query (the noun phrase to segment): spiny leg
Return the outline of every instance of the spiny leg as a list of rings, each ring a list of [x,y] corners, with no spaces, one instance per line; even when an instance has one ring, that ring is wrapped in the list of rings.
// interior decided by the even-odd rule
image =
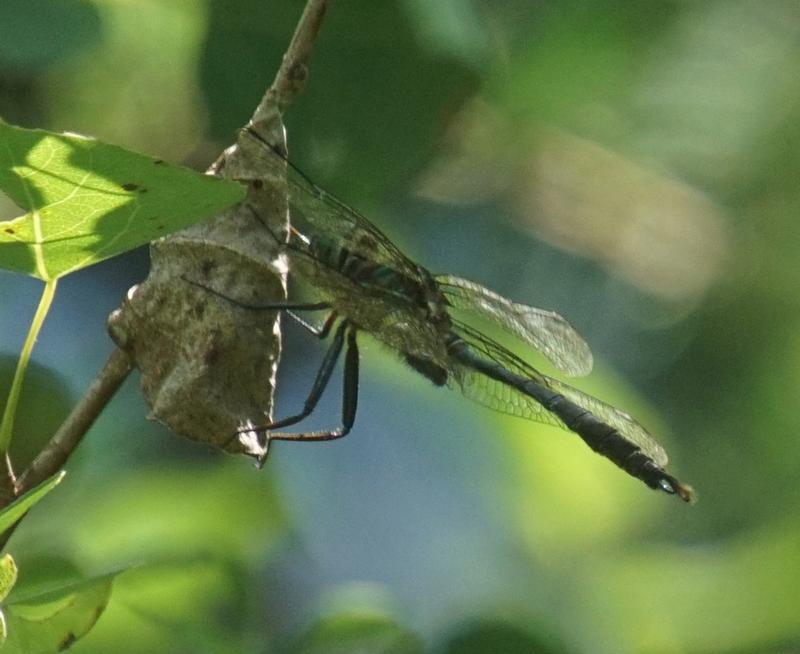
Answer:
[[[332,311],[326,318],[322,326],[319,329],[297,315],[293,311],[305,311],[328,310],[332,308],[328,302],[301,302],[281,301],[258,304],[243,303],[228,296],[206,285],[183,276],[183,280],[231,303],[241,308],[249,310],[265,310],[284,311],[288,314],[301,326],[318,338],[322,339],[326,338],[337,316],[336,312]]]
[[[203,283],[192,280],[182,274],[181,278],[188,283],[203,289],[209,293],[241,308],[251,310],[297,311],[306,310],[310,311],[319,310],[328,310],[332,308],[329,302],[301,302],[279,301],[260,304],[252,304],[239,301],[226,295]]]
[[[308,303],[283,301],[256,305],[240,302],[206,285],[183,276],[184,281],[196,286],[239,307],[250,310],[268,310],[285,311],[301,325],[320,339],[326,338],[338,316],[335,311],[331,311],[320,328],[315,327],[294,314],[291,310],[323,310],[330,309],[330,304],[325,302]],[[339,329],[330,348],[319,370],[311,391],[305,403],[304,410],[300,413],[267,426],[263,428],[238,430],[231,440],[240,434],[254,431],[293,424],[304,418],[312,412],[330,378],[334,367],[343,347],[345,323],[343,322]]]
[[[316,375],[314,382],[301,412],[261,427],[240,428],[225,445],[243,433],[265,432],[297,423],[312,413],[329,382],[331,376],[342,350],[346,333],[348,341],[345,368],[345,381],[343,403],[343,427],[329,432],[316,432],[309,434],[308,440],[325,440],[346,435],[354,423],[358,383],[358,353],[355,337],[355,332],[344,319],[340,325]],[[338,318],[337,311],[331,311],[319,329],[298,316],[292,311],[307,310],[328,310],[332,306],[326,302],[307,303],[283,301],[256,305],[240,302],[206,285],[181,276],[183,280],[198,287],[239,307],[250,310],[268,310],[285,311],[304,328],[321,340],[327,337]],[[274,436],[268,434],[267,448],[271,439],[302,440],[302,434],[281,434]],[[267,450],[260,458],[261,463],[266,458]]]
[[[346,321],[342,321],[336,331],[331,344],[316,375],[313,385],[304,403],[303,409],[298,413],[262,426],[239,429],[238,433],[265,432],[295,424],[305,418],[312,413],[329,381],[344,344],[345,335],[348,325]],[[268,433],[268,438],[272,437]]]
[[[321,441],[332,440],[344,437],[350,432],[354,423],[357,409],[359,374],[359,355],[356,338],[356,331],[349,323],[344,322],[337,331],[337,337],[343,329],[347,329],[347,348],[343,374],[342,425],[336,429],[297,433],[271,433],[267,435],[267,442],[274,440],[309,441]],[[272,423],[268,428],[290,424],[285,420]]]
[[[261,427],[252,427],[239,429],[225,442],[223,449],[227,448],[231,442],[244,433],[265,432],[276,426],[287,426],[298,422],[309,415],[313,411],[329,381],[343,345],[343,333],[346,323],[343,321],[334,338],[318,371],[312,388],[305,402],[303,411],[294,415]],[[301,319],[291,311],[287,310],[288,314],[312,334],[321,340],[326,338],[338,317],[337,311],[331,311],[325,319],[322,326],[318,328]],[[259,458],[259,467],[262,466],[267,454],[266,450]]]

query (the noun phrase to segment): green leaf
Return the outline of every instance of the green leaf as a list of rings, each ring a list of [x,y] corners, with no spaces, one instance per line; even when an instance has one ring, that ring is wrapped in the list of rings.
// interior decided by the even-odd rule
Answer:
[[[13,558],[10,554],[5,554],[0,560],[0,602],[2,602],[17,582],[17,569],[16,564]],[[7,635],[7,624],[4,611],[0,607],[0,646],[5,643]]]
[[[86,137],[20,128],[0,122],[0,189],[29,213],[9,221],[0,222],[0,268],[28,274],[48,281],[134,248],[164,235],[208,218],[244,198],[245,188],[238,183],[202,174]]]
[[[0,558],[0,603],[4,600],[16,583],[17,575],[17,569],[16,564],[13,558],[9,553]]]
[[[93,579],[76,582],[9,602],[3,609],[6,625],[6,641],[0,650],[4,654],[48,654],[64,651],[93,627],[108,604],[115,573]]]
[[[10,527],[15,523],[34,505],[38,502],[57,485],[58,485],[65,476],[66,472],[62,471],[32,489],[27,493],[20,497],[0,512],[0,534]]]

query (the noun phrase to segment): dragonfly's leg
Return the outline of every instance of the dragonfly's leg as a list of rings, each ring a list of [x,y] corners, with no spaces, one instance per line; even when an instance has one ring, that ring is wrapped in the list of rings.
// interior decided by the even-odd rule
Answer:
[[[253,304],[245,303],[230,297],[202,283],[190,279],[185,276],[180,276],[183,280],[231,303],[241,308],[252,310],[296,310],[294,311],[307,310],[311,311],[318,310],[327,310],[331,309],[331,305],[326,302],[297,302],[283,301],[260,304]]]
[[[318,371],[312,388],[305,402],[303,411],[299,413],[261,427],[252,427],[239,429],[223,444],[223,450],[242,433],[265,432],[273,428],[287,426],[298,422],[309,415],[313,411],[330,379],[333,370],[343,347],[345,323],[343,322],[338,330],[330,347]],[[321,339],[326,338],[339,315],[334,311],[329,314],[320,328],[316,328],[298,317],[291,312],[287,311],[290,315],[313,334]],[[261,457],[262,462],[266,454]]]
[[[344,344],[345,335],[348,325],[344,320],[336,331],[331,345],[318,371],[311,389],[304,403],[303,409],[298,413],[265,425],[240,429],[237,433],[267,432],[268,441],[271,437],[268,432],[275,429],[292,425],[302,420],[312,413],[329,381]],[[348,349],[348,360],[350,355]]]
[[[358,396],[359,372],[359,354],[356,339],[356,331],[350,326],[347,335],[347,349],[345,359],[343,382],[342,413],[342,425],[336,429],[299,433],[270,433],[267,437],[268,441],[277,440],[306,441],[321,441],[337,439],[346,436],[351,430],[355,420]],[[274,423],[269,427],[281,426],[280,423],[286,424],[283,420],[278,423]],[[337,331],[337,335],[341,332]]]

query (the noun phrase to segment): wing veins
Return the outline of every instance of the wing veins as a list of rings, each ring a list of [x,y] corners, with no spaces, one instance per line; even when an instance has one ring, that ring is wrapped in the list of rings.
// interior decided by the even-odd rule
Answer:
[[[583,376],[591,371],[593,360],[589,346],[576,330],[558,313],[514,302],[474,282],[449,275],[437,275],[434,279],[453,307],[470,311],[501,326],[504,330],[538,350],[560,371],[571,376]]]
[[[454,321],[454,328],[461,337],[481,354],[509,370],[568,398],[617,430],[623,437],[636,445],[659,465],[664,467],[668,460],[665,450],[640,424],[627,414],[606,403],[563,382],[543,374],[516,355],[473,328],[459,321]],[[462,387],[466,396],[500,412],[566,428],[561,420],[549,412],[534,399],[517,390],[495,381],[504,388],[501,394],[483,398],[472,394]],[[478,385],[472,377],[481,373],[468,371],[460,375],[470,383]],[[526,415],[519,409],[519,405],[526,406],[530,415]],[[483,387],[492,390],[493,386],[484,383]],[[504,403],[503,397],[512,399]]]
[[[412,278],[420,280],[419,266],[407,257],[380,229],[355,209],[319,186],[298,167],[258,133],[249,127],[245,132],[263,145],[272,154],[287,165],[287,173],[286,178],[290,194],[289,203],[300,215],[300,222],[305,222],[313,228],[312,235],[324,234],[335,240],[344,242],[347,249],[379,263],[387,265]]]

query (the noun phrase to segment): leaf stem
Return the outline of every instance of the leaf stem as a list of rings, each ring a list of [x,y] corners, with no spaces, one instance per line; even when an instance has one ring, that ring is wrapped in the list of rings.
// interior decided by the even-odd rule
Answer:
[[[35,314],[31,324],[19,358],[0,425],[0,454],[6,453],[11,442],[16,411],[20,396],[25,375],[33,348],[42,326],[49,310],[54,297],[58,279],[52,279],[46,282]]]

